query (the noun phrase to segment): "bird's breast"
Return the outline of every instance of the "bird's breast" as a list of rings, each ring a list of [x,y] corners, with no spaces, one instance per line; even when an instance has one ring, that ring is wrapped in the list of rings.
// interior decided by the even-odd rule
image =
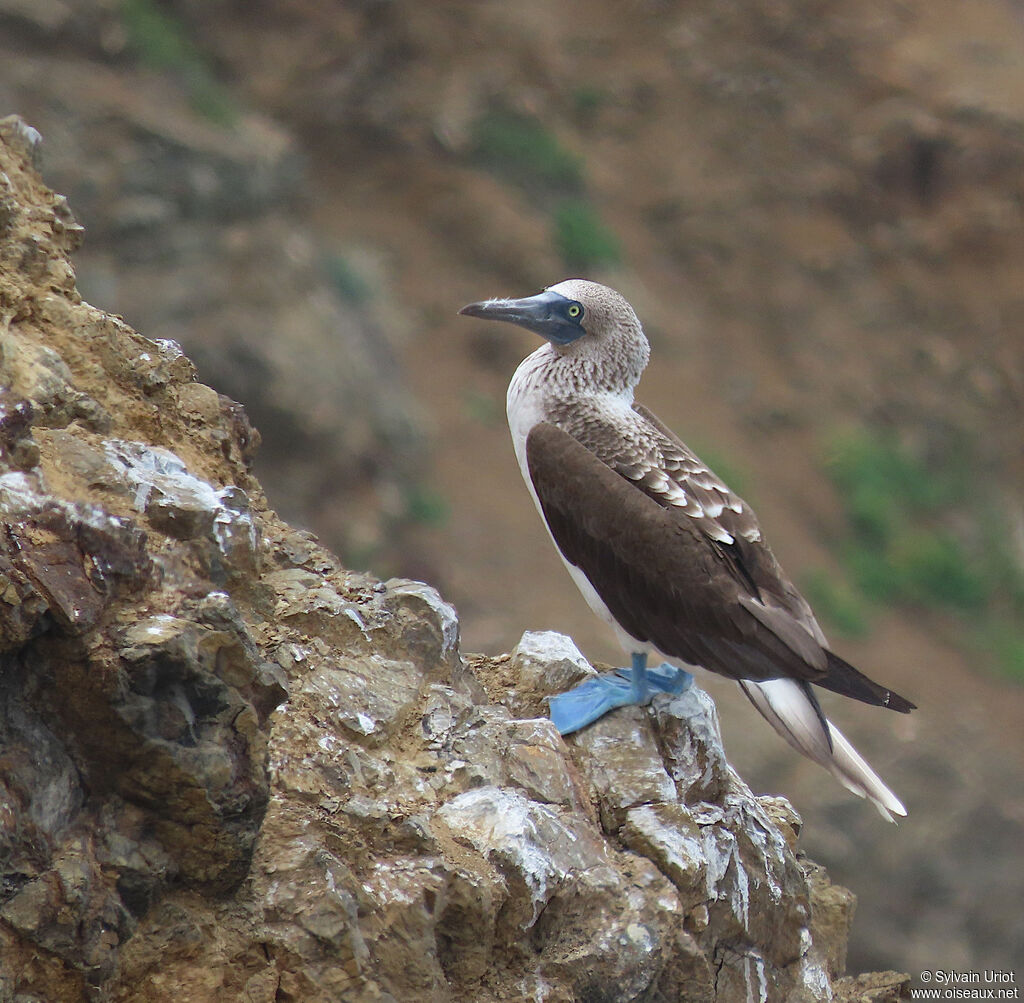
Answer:
[[[523,360],[517,369],[509,385],[506,398],[506,409],[508,424],[516,455],[525,480],[530,484],[526,462],[526,438],[534,426],[541,422],[550,420],[552,389],[551,373],[552,361],[546,345]]]

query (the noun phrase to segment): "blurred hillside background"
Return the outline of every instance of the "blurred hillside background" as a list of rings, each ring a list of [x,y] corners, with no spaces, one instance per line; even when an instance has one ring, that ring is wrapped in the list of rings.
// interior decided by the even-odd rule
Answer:
[[[639,395],[753,503],[781,562],[806,592],[841,654],[920,704],[909,719],[826,697],[827,710],[908,805],[910,818],[893,829],[776,738],[730,684],[701,679],[720,705],[730,758],[756,791],[786,794],[805,820],[804,849],[859,895],[849,969],[1011,968],[1024,957],[1024,132],[1024,3],[1014,0],[751,0],[546,3],[286,0],[0,0],[0,114],[19,113],[43,133],[42,171],[87,228],[77,263],[81,293],[152,337],[180,341],[208,383],[244,403],[263,436],[258,473],[282,515],[313,530],[354,567],[429,580],[460,610],[464,650],[508,651],[525,628],[565,630],[592,659],[622,658],[560,567],[521,483],[504,424],[504,390],[518,360],[537,345],[529,334],[456,317],[460,305],[490,295],[527,295],[571,274],[592,277],[622,290],[643,319],[655,354]]]

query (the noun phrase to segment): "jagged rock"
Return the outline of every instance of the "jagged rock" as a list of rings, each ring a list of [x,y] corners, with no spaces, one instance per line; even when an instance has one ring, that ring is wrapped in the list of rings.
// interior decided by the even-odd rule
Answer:
[[[838,979],[834,986],[834,1003],[900,1003],[910,998],[910,979],[905,975],[894,972],[879,972]]]
[[[560,691],[578,684],[594,671],[574,643],[564,635],[550,631],[539,632],[527,631],[510,654],[520,685],[524,684],[535,690],[540,689],[545,692]]]
[[[7,222],[0,251],[0,345],[6,387],[4,461],[0,490],[3,519],[3,687],[2,856],[4,863],[0,917],[10,931],[79,975],[82,987],[108,982],[118,971],[118,949],[166,886],[201,886],[207,894],[236,887],[247,872],[269,791],[266,767],[267,715],[285,695],[230,599],[215,588],[254,569],[255,539],[242,485],[252,488],[244,463],[250,432],[226,400],[216,429],[190,436],[176,404],[176,389],[191,383],[195,372],[178,349],[153,344],[78,300],[67,255],[79,238],[62,201],[41,187],[25,154],[25,127],[6,120],[0,136],[13,137],[21,158],[4,146],[3,180]],[[166,414],[170,440],[188,446],[196,472],[153,437]],[[18,986],[18,966],[3,965]]]
[[[66,259],[78,232],[32,168],[18,123],[0,123],[0,172],[8,222],[0,240],[0,342],[7,395],[0,411],[0,512],[4,525],[0,588],[0,998],[63,1001],[406,1000],[826,1000],[842,966],[852,899],[794,851],[800,821],[784,800],[755,798],[725,761],[713,705],[700,690],[613,714],[566,742],[546,718],[521,712],[591,668],[566,637],[527,634],[511,656],[463,658],[456,611],[429,584],[356,575],[273,515],[248,467],[255,436],[237,406],[195,382],[193,368],[174,346],[156,345],[78,299]]]

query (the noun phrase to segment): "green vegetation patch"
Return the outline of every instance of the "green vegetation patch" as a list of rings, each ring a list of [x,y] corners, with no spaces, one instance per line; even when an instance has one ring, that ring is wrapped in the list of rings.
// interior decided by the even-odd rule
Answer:
[[[130,46],[143,64],[155,70],[170,72],[178,76],[187,89],[192,107],[200,114],[217,124],[230,125],[236,120],[237,114],[229,99],[226,91],[217,81],[206,60],[189,38],[184,26],[152,0],[122,0],[120,7],[121,18]]]
[[[573,110],[577,118],[585,123],[590,121],[610,101],[610,95],[605,88],[594,85],[584,85],[575,89],[572,94]]]
[[[968,635],[976,635],[977,645],[991,652],[1008,674],[1024,680],[1024,567],[1007,543],[1012,537],[1008,521],[993,498],[979,497],[971,486],[987,483],[983,477],[973,477],[967,453],[953,453],[940,464],[926,463],[891,436],[862,431],[837,437],[829,450],[827,469],[842,499],[849,530],[835,546],[857,591],[868,601],[944,611],[962,618]],[[817,578],[813,580],[822,614],[841,630],[856,627],[857,614],[849,603],[838,603]]]
[[[1011,619],[1001,615],[997,615],[989,620],[978,634],[976,639],[978,644],[983,650],[987,650],[1000,666],[1005,674],[1019,682],[1024,684],[1024,633],[1021,629],[1019,616]]]
[[[571,268],[585,270],[595,267],[615,265],[621,261],[621,249],[617,237],[602,221],[589,202],[581,199],[562,202],[555,211],[553,222],[556,245],[566,265]]]
[[[499,107],[490,109],[477,118],[472,129],[471,157],[474,162],[508,183],[526,191],[541,208],[551,213],[552,236],[561,256],[568,267],[581,270],[618,264],[622,256],[618,238],[603,222],[586,195],[585,173],[582,159],[564,147],[552,131],[537,117]]]
[[[866,637],[869,631],[869,616],[866,603],[862,595],[846,581],[837,579],[820,570],[807,575],[803,583],[803,591],[815,612],[843,636],[854,639]]]
[[[472,150],[475,161],[505,179],[532,192],[581,192],[583,188],[583,170],[580,158],[565,149],[541,121],[534,117],[503,109],[493,109],[480,116],[474,124],[472,135]]]
[[[372,290],[368,282],[344,254],[336,253],[327,257],[324,263],[324,268],[328,279],[341,299],[355,306],[364,305],[372,299]]]
[[[425,483],[413,482],[405,485],[403,492],[404,513],[402,521],[417,523],[422,525],[438,527],[443,525],[449,520],[450,508],[444,496]]]

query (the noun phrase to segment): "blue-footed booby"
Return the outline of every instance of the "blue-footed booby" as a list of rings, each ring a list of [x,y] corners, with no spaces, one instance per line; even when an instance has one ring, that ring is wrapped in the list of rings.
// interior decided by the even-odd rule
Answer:
[[[787,578],[765,542],[755,513],[649,410],[634,400],[634,391],[649,360],[649,344],[633,308],[618,292],[592,281],[569,279],[523,299],[494,299],[467,305],[461,314],[520,325],[546,340],[518,366],[507,392],[507,415],[516,455],[529,492],[568,571],[594,612],[612,626],[631,661],[630,668],[592,678],[569,692],[550,697],[550,716],[562,735],[578,730],[618,706],[647,703],[656,692],[681,693],[693,680],[683,666],[699,666],[736,680],[756,708],[791,746],[829,770],[849,790],[872,801],[885,818],[906,814],[905,808],[821,710],[811,684],[869,703],[908,713],[915,705],[865,676],[832,651],[808,604]],[[661,664],[648,668],[647,657],[655,656]]]

